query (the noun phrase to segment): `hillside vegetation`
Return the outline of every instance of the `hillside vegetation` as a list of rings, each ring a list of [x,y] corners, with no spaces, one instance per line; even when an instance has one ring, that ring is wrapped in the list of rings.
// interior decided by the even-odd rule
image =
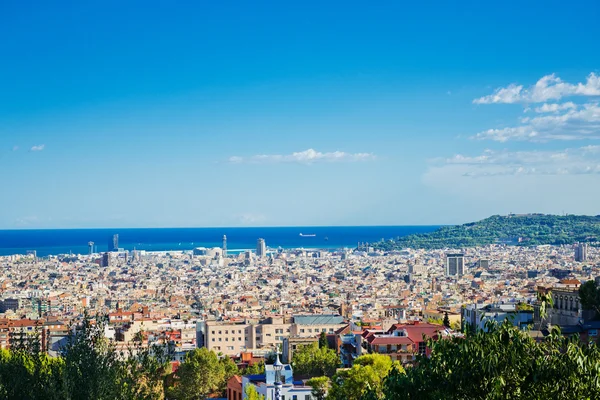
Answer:
[[[571,244],[578,242],[587,242],[593,244],[600,242],[600,216],[587,216],[567,215],[563,216],[536,214],[528,214],[524,215],[493,216],[480,221],[454,226],[444,226],[431,233],[415,234],[373,244],[376,249],[391,250],[406,248],[423,248],[427,249],[473,247],[497,243],[503,243],[528,246],[548,244],[552,245]]]

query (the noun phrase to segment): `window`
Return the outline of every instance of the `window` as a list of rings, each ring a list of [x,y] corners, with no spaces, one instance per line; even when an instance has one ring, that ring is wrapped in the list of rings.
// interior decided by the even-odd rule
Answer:
[[[228,330],[225,330],[225,334],[228,334]]]
[[[242,338],[240,337],[238,337],[238,341],[242,341]]]
[[[238,334],[241,334],[243,332],[240,330],[238,330]]]
[[[227,346],[227,350],[234,350],[234,347],[232,346]]]
[[[298,399],[297,395],[292,395],[292,400],[298,400]]]
[[[214,335],[215,333],[214,329],[211,333]]]
[[[322,332],[326,332],[326,328],[322,328],[321,332],[322,330]]]
[[[215,342],[215,338],[212,338],[212,342]]]
[[[592,329],[588,331],[588,335],[591,336],[598,336],[598,330],[596,329]]]
[[[308,332],[311,333],[312,333],[312,329],[308,329]]]
[[[309,395],[305,395],[305,400],[311,400],[311,396]]]
[[[419,348],[418,346],[419,351],[420,352],[418,353],[422,355],[426,353],[426,343],[424,342],[419,342]]]
[[[300,333],[305,333],[305,330],[304,329],[300,329]]]

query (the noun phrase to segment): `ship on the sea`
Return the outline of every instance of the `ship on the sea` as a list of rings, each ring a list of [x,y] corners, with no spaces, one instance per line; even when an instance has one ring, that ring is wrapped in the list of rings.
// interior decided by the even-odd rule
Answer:
[[[316,234],[306,234],[300,233],[299,236],[302,237],[316,237]]]

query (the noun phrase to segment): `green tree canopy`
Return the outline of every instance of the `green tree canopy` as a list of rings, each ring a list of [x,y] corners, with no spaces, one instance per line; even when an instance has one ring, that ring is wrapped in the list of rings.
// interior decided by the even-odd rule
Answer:
[[[326,333],[325,332],[321,332],[319,338],[319,348],[325,348],[329,347],[329,346]]]
[[[317,342],[306,346],[301,346],[293,353],[292,367],[295,373],[299,375],[314,376],[333,376],[337,368],[340,364],[340,359],[335,351],[327,347],[319,348]]]
[[[185,360],[179,367],[176,373],[177,378],[175,386],[169,396],[179,400],[187,400],[204,399],[210,394],[221,390],[226,376],[225,363],[220,361],[216,353],[205,348],[198,348],[186,354]]]
[[[392,368],[392,363],[391,358],[385,355],[374,354],[357,357],[352,368],[339,370],[332,379],[331,389],[327,397],[328,400],[360,400],[369,392],[373,392],[377,399],[383,397],[383,382],[389,372]],[[402,367],[397,364],[396,368],[403,371]]]
[[[307,385],[312,387],[311,393],[315,400],[325,400],[328,391],[330,386],[330,379],[325,376],[320,377],[314,377],[307,381]]]
[[[579,295],[583,308],[587,310],[594,310],[600,316],[600,289],[594,280],[590,280],[581,285],[579,289]]]
[[[247,385],[245,391],[246,396],[246,400],[263,400],[266,398],[262,395],[258,394],[254,385]]]
[[[546,399],[600,399],[600,352],[596,345],[583,344],[575,337],[567,338],[561,335],[559,329],[555,328],[550,337],[538,344],[527,332],[514,327],[508,320],[501,325],[488,323],[488,332],[480,331],[465,338],[454,338],[435,341],[429,340],[428,346],[433,350],[430,358],[420,356],[415,366],[407,370],[405,374],[392,372],[385,381],[383,393],[388,399],[404,398],[409,399]]]

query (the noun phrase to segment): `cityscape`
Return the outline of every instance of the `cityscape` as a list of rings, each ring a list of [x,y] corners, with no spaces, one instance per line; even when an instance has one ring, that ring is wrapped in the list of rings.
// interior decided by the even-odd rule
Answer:
[[[600,1],[594,0],[367,2],[340,1],[162,2],[153,0],[53,2],[2,0],[0,8],[0,400],[600,400]]]
[[[381,354],[409,369],[419,356],[428,352],[426,338],[463,337],[469,329],[487,331],[490,321],[501,324],[507,321],[537,340],[550,335],[552,326],[559,326],[563,332],[578,335],[583,340],[597,341],[600,324],[593,311],[584,308],[578,292],[583,282],[594,281],[600,286],[600,249],[585,243],[558,246],[546,245],[531,247],[497,244],[473,248],[428,250],[412,249],[381,251],[366,243],[358,243],[355,248],[325,249],[272,249],[263,238],[256,238],[256,249],[233,253],[229,252],[225,235],[220,247],[202,247],[181,251],[122,250],[119,246],[119,234],[107,237],[107,251],[96,253],[97,245],[90,241],[88,254],[68,254],[37,257],[35,252],[0,257],[2,271],[0,313],[0,348],[12,348],[23,335],[39,334],[41,350],[55,357],[59,355],[85,313],[107,316],[103,334],[124,352],[131,348],[141,332],[144,347],[168,343],[172,346],[170,361],[174,368],[185,362],[187,353],[203,348],[232,359],[240,366],[264,363],[277,351],[282,363],[290,365],[298,348],[318,343],[322,333],[339,358],[340,367],[351,367],[355,359],[367,354]],[[234,375],[226,384],[227,399],[238,399],[250,384],[267,399],[273,396],[274,382],[268,372],[265,378]],[[282,397],[303,399],[313,393],[311,385],[295,379],[282,385]],[[540,313],[540,293],[553,293],[553,306],[543,318]]]

